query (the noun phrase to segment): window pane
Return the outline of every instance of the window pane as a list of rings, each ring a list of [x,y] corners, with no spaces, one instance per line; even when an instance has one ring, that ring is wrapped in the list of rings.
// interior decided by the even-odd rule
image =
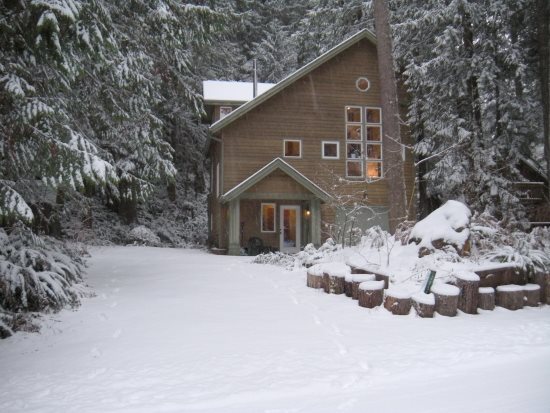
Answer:
[[[275,232],[275,209],[273,204],[262,204],[262,232]]]
[[[367,158],[370,159],[382,159],[382,156],[381,145],[377,144],[368,144],[367,147]]]
[[[347,114],[347,122],[357,122],[357,123],[361,122],[361,108],[349,107],[346,108]]]
[[[346,165],[347,169],[347,176],[350,177],[362,177],[362,161],[347,161]]]
[[[324,143],[323,146],[323,156],[329,158],[338,158],[338,144],[336,143]]]
[[[378,178],[382,176],[382,163],[380,162],[367,162],[366,165],[366,173],[368,178]]]
[[[378,126],[367,126],[366,130],[367,134],[367,140],[370,141],[380,141],[381,139],[381,128]]]
[[[362,144],[358,143],[349,144],[348,142],[347,147],[347,158],[350,159],[359,159],[361,158],[362,150]]]
[[[350,140],[361,140],[361,128],[363,128],[359,125],[348,125],[347,128],[347,139]]]
[[[299,157],[300,155],[300,146],[301,142],[299,141],[285,141],[285,151],[284,156],[289,157]]]
[[[366,110],[366,122],[369,123],[381,123],[381,113],[380,109],[368,108]]]

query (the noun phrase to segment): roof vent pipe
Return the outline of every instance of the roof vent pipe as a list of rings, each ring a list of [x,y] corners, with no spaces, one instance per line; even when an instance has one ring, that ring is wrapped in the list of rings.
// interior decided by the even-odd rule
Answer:
[[[253,59],[253,97],[254,99],[257,95],[257,60],[255,59]]]

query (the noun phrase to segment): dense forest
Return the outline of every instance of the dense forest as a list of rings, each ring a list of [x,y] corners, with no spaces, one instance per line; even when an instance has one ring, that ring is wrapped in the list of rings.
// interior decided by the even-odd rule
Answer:
[[[81,244],[143,244],[177,246],[203,244],[206,240],[206,199],[209,167],[204,155],[208,129],[202,122],[201,80],[250,80],[253,59],[258,61],[258,77],[261,82],[276,82],[362,28],[375,29],[371,1],[211,0],[3,0],[0,5],[0,318],[17,312],[59,308],[79,302],[79,281],[83,270]],[[519,168],[523,161],[538,168],[543,175],[550,176],[549,29],[550,6],[546,0],[403,0],[389,1],[395,70],[408,89],[408,119],[403,119],[413,134],[418,165],[418,210],[422,216],[447,199],[461,199],[477,211],[493,215],[505,227],[527,229],[526,211],[515,185],[525,179]]]

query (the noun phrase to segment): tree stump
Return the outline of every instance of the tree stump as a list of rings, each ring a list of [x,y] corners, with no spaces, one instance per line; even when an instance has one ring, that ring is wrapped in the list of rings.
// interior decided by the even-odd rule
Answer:
[[[318,289],[323,288],[323,275],[311,274],[308,270],[307,275],[307,285],[308,287]]]
[[[537,284],[527,284],[523,286],[524,296],[524,305],[526,306],[537,307],[540,300],[540,286]]]
[[[478,295],[478,308],[485,310],[494,310],[495,306],[495,291],[493,287],[480,287]]]
[[[339,274],[334,275],[329,273],[325,272],[323,276],[323,286],[325,293],[334,294],[345,294],[345,275]]]
[[[350,273],[345,276],[345,295],[348,297],[352,297],[352,281],[353,275]]]
[[[384,301],[384,307],[394,315],[408,315],[410,311],[412,303],[411,297],[410,293],[394,288],[395,289],[386,290],[386,293]]]
[[[322,266],[318,265],[313,265],[307,269],[307,280],[306,282],[308,287],[313,288],[319,289],[323,288],[323,270]]]
[[[457,312],[458,302],[460,291],[458,287],[448,284],[435,284],[431,290],[434,295],[435,301],[435,309],[440,315],[452,317],[456,316]]]
[[[384,289],[388,289],[389,287],[389,278],[391,278],[387,275],[379,274],[375,274],[377,282],[378,281],[383,281],[384,283]]]
[[[359,289],[358,302],[359,306],[367,308],[373,308],[381,305],[383,301],[384,282],[380,281],[367,281],[359,284]]]
[[[514,311],[523,308],[523,302],[524,296],[523,287],[518,285],[508,284],[509,285],[498,286],[496,289],[496,305]]]
[[[550,273],[546,274],[547,273],[539,273],[535,273],[534,282],[540,286],[540,301],[543,303],[550,304]]]
[[[458,301],[458,309],[469,314],[477,314],[479,294],[478,293],[480,281],[480,277],[476,274],[472,272],[463,271],[455,274],[455,284],[460,290]]]
[[[352,275],[353,274],[366,274],[369,272],[366,270],[358,267],[350,266]]]
[[[434,311],[435,307],[435,299],[433,293],[427,294],[423,292],[418,292],[412,296],[412,305],[416,311],[418,315],[422,318],[433,318]]]
[[[356,275],[352,275],[352,299],[357,300],[358,300],[359,292],[359,286],[362,282],[371,281],[375,281],[375,277],[376,278],[374,274],[354,274]]]

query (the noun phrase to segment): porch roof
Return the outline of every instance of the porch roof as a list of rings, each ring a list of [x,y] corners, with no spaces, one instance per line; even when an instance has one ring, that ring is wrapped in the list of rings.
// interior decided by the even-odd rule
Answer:
[[[219,198],[222,203],[228,202],[237,198],[253,186],[265,178],[270,174],[276,170],[279,169],[304,187],[317,197],[323,201],[327,201],[332,198],[330,194],[325,191],[297,170],[281,158],[276,158],[270,162],[240,183],[228,191]]]

